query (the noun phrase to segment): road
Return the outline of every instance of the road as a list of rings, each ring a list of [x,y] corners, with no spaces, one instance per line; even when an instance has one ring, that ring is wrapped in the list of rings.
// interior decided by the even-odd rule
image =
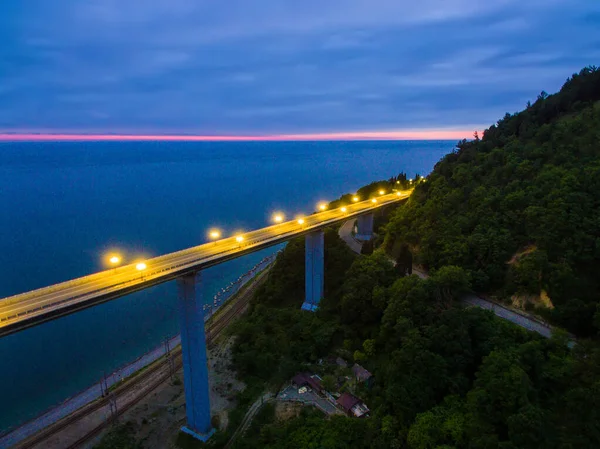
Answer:
[[[495,315],[511,322],[531,331],[536,332],[549,339],[552,335],[552,328],[548,325],[539,322],[533,319],[518,313],[500,305],[495,303],[473,295],[467,295],[462,300],[466,303],[478,307],[493,311]]]
[[[340,228],[338,234],[340,237],[347,245],[352,251],[361,255],[362,243],[355,239],[353,235],[352,236],[352,231],[354,226],[355,220],[347,220]]]
[[[288,240],[294,237],[306,234],[333,224],[368,213],[383,206],[407,199],[412,190],[381,195],[374,202],[367,200],[349,204],[342,208],[327,210],[304,217],[302,222],[295,220],[289,221],[242,234],[240,241],[234,236],[161,256],[144,261],[146,267],[141,270],[134,263],[6,298],[0,300],[0,337],[22,330],[28,327],[108,301],[179,277]]]
[[[470,305],[490,310],[497,316],[501,318],[509,321],[531,331],[536,332],[545,337],[550,338],[552,334],[552,327],[535,319],[491,301],[484,299],[474,295],[468,295],[462,298],[462,301]],[[355,240],[351,233],[354,222],[354,220],[347,220],[340,228],[339,235],[348,245],[353,251],[360,254],[360,243]],[[413,273],[423,279],[428,278],[428,274],[413,267]]]

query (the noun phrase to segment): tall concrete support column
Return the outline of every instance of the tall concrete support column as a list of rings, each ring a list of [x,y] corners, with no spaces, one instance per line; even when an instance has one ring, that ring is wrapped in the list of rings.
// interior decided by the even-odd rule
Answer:
[[[357,232],[355,236],[357,240],[366,241],[371,240],[373,233],[373,212],[365,215],[359,216],[357,220]]]
[[[183,372],[186,404],[187,426],[182,427],[183,431],[202,441],[206,441],[215,432],[211,427],[208,375],[203,306],[200,281],[201,276],[199,272],[178,278],[179,313],[183,366]]]
[[[323,231],[317,231],[306,235],[305,240],[305,301],[302,306],[302,310],[316,311],[319,303],[323,296],[324,288],[324,235]]]

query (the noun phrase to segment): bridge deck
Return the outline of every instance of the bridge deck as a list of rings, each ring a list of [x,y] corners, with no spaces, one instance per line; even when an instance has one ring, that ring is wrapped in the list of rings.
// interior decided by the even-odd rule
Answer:
[[[6,298],[0,300],[0,337],[4,336],[61,316],[68,314],[162,283],[172,280],[187,273],[194,272],[291,239],[342,221],[368,213],[381,207],[407,199],[412,191],[406,191],[379,196],[375,204],[369,200],[346,205],[347,211],[343,213],[340,208],[328,210],[305,217],[302,225],[295,220],[263,228],[243,234],[244,240],[240,243],[233,237],[227,238],[153,258],[145,261],[147,268],[141,271],[132,264],[108,270]]]

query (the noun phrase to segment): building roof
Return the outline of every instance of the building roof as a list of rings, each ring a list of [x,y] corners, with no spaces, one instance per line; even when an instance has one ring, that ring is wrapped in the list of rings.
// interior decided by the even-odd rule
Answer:
[[[367,370],[363,367],[357,364],[354,364],[352,368],[354,375],[358,380],[363,382],[368,380],[368,379],[372,377],[372,374]]]
[[[335,362],[337,365],[345,368],[348,365],[346,361],[340,357],[337,357],[335,361]]]
[[[309,373],[300,373],[292,378],[292,383],[300,387],[301,386],[308,385],[314,390],[320,391],[322,388],[321,383],[318,379],[311,377]]]
[[[347,412],[349,412],[356,404],[360,403],[360,399],[359,399],[354,396],[350,394],[345,392],[338,398],[336,402]]]

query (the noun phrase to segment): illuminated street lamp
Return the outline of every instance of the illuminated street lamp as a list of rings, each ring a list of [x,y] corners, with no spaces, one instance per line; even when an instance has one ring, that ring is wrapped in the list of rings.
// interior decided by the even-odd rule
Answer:
[[[273,216],[273,221],[277,223],[281,223],[282,222],[284,218],[283,214],[278,213]]]
[[[146,263],[142,262],[140,262],[136,264],[136,268],[138,271],[142,271],[146,269],[147,267]]]
[[[318,206],[318,207],[321,211],[325,211],[327,207],[328,206],[324,203],[320,203]]]
[[[353,202],[358,202],[359,200],[360,199],[356,196],[355,195],[352,199]]]
[[[235,237],[236,241],[239,243],[241,243],[244,239],[245,238],[241,235],[239,235]]]
[[[340,211],[344,213],[347,212],[347,208],[345,207],[343,207],[339,210],[342,210]]]
[[[303,218],[299,218],[297,221],[298,224],[303,225],[305,222]]]
[[[209,231],[209,235],[210,239],[215,240],[221,237],[221,232],[217,229],[213,229]]]
[[[402,194],[402,192],[398,191],[397,194],[397,196],[401,196]]]
[[[373,203],[377,203],[377,199],[374,198],[370,201]]]
[[[381,195],[385,194],[385,191],[383,190],[379,190],[379,194]]]
[[[121,257],[117,255],[114,255],[109,258],[110,265],[111,263],[114,267],[115,266],[121,262]]]
[[[411,179],[407,180],[411,183],[413,182],[413,179]]]

